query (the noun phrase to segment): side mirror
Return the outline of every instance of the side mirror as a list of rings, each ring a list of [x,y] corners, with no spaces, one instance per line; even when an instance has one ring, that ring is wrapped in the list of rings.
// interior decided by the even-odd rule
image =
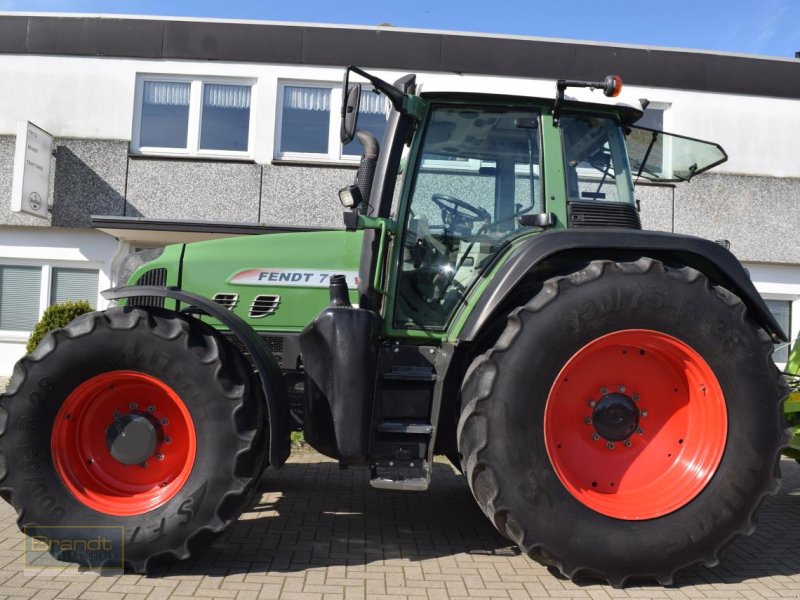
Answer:
[[[361,83],[356,83],[348,84],[346,82],[346,90],[343,90],[343,102],[341,112],[342,121],[341,122],[340,135],[341,143],[346,144],[353,140],[356,132],[361,93]]]

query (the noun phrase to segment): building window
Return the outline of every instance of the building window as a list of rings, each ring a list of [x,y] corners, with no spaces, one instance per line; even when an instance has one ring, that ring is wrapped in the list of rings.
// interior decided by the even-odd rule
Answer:
[[[253,83],[245,81],[219,80],[157,76],[141,76],[137,82],[132,139],[132,151],[144,154],[162,154],[196,156],[250,157],[253,124],[251,114]]]
[[[278,96],[279,102],[275,157],[279,159],[316,161],[357,161],[364,149],[356,139],[343,147],[339,140],[341,89],[337,84],[303,83],[279,83]],[[381,143],[386,122],[387,106],[385,98],[366,88],[362,92],[357,129],[370,131]]]
[[[792,306],[792,302],[788,300],[765,299],[764,301],[780,326],[787,334],[791,336],[792,328],[791,318]],[[780,364],[787,364],[789,352],[789,345],[784,343],[779,343],[775,345],[776,350],[773,354],[773,361]]]
[[[50,304],[57,304],[69,301],[82,300],[88,301],[92,308],[96,308],[96,304],[98,292],[98,271],[94,270],[71,268],[61,268],[53,267],[51,277]]]
[[[39,318],[39,298],[41,286],[41,268],[36,267],[7,265],[0,267],[0,330],[23,331],[28,331],[32,330]]]
[[[662,106],[651,104],[646,108],[642,117],[638,121],[634,123],[635,126],[658,130],[660,131],[664,129],[664,115],[666,108]]]
[[[86,300],[95,309],[97,305],[99,284],[99,271],[95,269],[64,267],[46,264],[30,265],[8,265],[0,265],[0,332],[10,332],[11,338],[24,340],[36,324],[47,306],[72,300]]]

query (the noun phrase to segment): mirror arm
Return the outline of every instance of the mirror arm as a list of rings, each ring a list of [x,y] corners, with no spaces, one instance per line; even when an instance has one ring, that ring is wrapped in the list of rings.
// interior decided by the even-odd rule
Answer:
[[[559,127],[561,108],[564,98],[565,90],[567,86],[566,80],[557,80],[557,94],[554,103],[552,114],[553,127]]]
[[[345,80],[343,89],[347,89],[347,85],[349,78],[349,74],[351,71],[363,77],[372,83],[373,87],[383,93],[389,100],[397,111],[402,112],[403,105],[403,101],[405,94],[389,83],[353,65],[349,65],[345,71]]]

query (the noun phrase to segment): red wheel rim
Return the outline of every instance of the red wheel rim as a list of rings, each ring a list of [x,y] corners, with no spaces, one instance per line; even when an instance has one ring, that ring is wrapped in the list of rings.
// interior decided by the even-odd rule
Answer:
[[[51,437],[51,450],[56,471],[72,495],[86,506],[99,512],[117,516],[127,516],[141,514],[163,505],[176,495],[190,476],[196,453],[196,435],[192,419],[185,404],[173,390],[157,378],[135,371],[114,371],[92,377],[77,387],[67,398],[57,414]],[[152,454],[140,464],[125,464],[113,456],[107,444],[106,433],[119,417],[145,419],[157,436]]]
[[[722,458],[727,438],[727,410],[722,390],[712,370],[703,358],[685,343],[671,336],[651,330],[625,330],[603,336],[589,343],[573,355],[558,375],[548,395],[544,418],[544,433],[547,452],[552,465],[561,482],[577,500],[593,510],[610,517],[629,520],[644,520],[669,514],[690,502],[701,492],[713,476]]]

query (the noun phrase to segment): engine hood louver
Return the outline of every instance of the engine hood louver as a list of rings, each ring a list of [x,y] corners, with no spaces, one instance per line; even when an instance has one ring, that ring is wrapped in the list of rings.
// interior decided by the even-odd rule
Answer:
[[[278,309],[280,302],[280,296],[276,295],[259,295],[254,298],[251,304],[249,311],[249,316],[252,318],[259,318],[268,316],[274,314]]]
[[[213,300],[217,303],[229,310],[233,310],[236,306],[238,304],[239,298],[238,294],[232,293],[218,293],[214,295]]]

